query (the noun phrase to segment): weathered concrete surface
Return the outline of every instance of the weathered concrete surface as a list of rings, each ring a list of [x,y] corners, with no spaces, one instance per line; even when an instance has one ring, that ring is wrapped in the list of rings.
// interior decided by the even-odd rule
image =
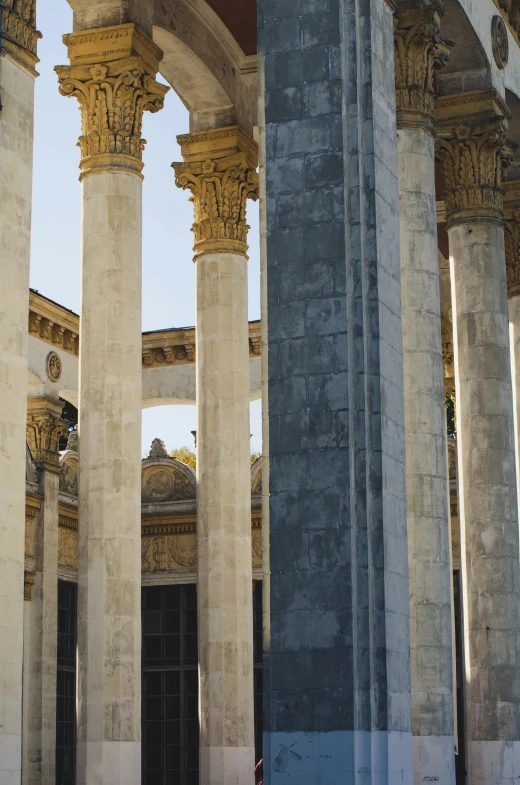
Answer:
[[[116,170],[86,175],[82,182],[83,213],[82,222],[82,292],[80,338],[80,416],[78,642],[79,657],[78,688],[79,720],[78,724],[77,785],[127,785],[140,782],[141,682],[141,630],[140,607],[141,573],[141,349],[141,283],[142,185],[140,177]]]
[[[520,775],[520,665],[518,649],[520,598],[520,575],[513,411],[503,228],[495,222],[463,224],[449,228],[456,377],[459,506],[465,600],[467,726],[468,730],[469,781],[479,785],[511,782]]]
[[[412,728],[414,747],[414,782],[418,785],[428,778],[444,783],[454,783],[454,730],[452,654],[450,535],[447,483],[445,420],[435,194],[434,140],[432,134],[421,128],[398,129],[403,344],[408,542],[410,585],[410,637],[412,692]]]
[[[23,613],[24,526],[25,516],[25,451],[27,372],[27,315],[28,311],[34,110],[34,77],[8,54],[0,55],[0,88],[2,108],[0,117],[0,458],[0,784],[15,785],[21,780],[21,760]]]
[[[265,709],[264,760],[267,783],[325,783],[360,780],[366,776],[378,783],[412,782],[412,749],[410,719],[409,600],[405,492],[405,470],[397,164],[394,85],[392,13],[382,0],[360,2],[265,0],[259,6],[260,48],[264,56],[266,125],[262,132],[266,155],[268,391],[269,425],[270,628],[265,656]]]
[[[247,258],[239,254],[225,253],[206,254],[196,257],[197,341],[197,470],[198,492],[197,532],[198,554],[198,610],[200,698],[200,780],[203,785],[252,785],[254,781],[253,664],[250,461],[249,392],[249,347],[247,313]]]

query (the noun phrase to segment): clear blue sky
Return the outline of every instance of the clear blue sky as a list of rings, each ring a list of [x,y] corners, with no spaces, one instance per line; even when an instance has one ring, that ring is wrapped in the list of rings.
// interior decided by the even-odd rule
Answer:
[[[78,178],[79,149],[76,145],[80,130],[80,117],[77,100],[60,96],[54,66],[68,63],[61,35],[72,31],[72,13],[66,0],[38,0],[38,27],[44,36],[39,45],[39,77],[36,82],[33,212],[32,225],[31,286],[42,294],[79,313],[80,303],[80,192]],[[171,163],[182,159],[175,137],[188,131],[188,112],[171,88],[163,110],[155,115],[145,114],[143,135],[146,140],[143,200],[143,330],[195,325],[194,268],[192,260],[192,209],[187,193],[176,188]],[[154,437],[162,438],[168,448],[193,445],[191,433],[196,427],[195,406],[169,406],[143,410],[143,455]],[[249,300],[249,319],[260,319],[258,204],[249,203],[248,220],[250,225]],[[251,449],[261,450],[261,412],[260,401],[251,405]]]

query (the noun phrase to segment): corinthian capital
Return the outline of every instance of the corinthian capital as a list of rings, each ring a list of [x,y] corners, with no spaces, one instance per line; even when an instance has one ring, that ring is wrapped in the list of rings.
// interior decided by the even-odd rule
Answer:
[[[502,169],[507,163],[510,151],[507,142],[507,120],[510,115],[508,108],[496,92],[492,90],[485,92],[475,92],[450,96],[438,99],[436,106],[437,126],[436,155],[441,167],[444,183],[444,197],[447,224],[486,221],[503,222],[503,208]]]
[[[514,297],[520,295],[520,181],[509,181],[504,184],[504,200],[505,230],[504,235],[507,279],[508,297]]]
[[[157,82],[155,78],[162,55],[161,51],[134,23],[96,29],[64,36],[71,66],[56,66],[61,95],[77,98],[80,105],[82,124],[82,134],[79,139],[82,159],[80,165],[83,174],[93,169],[122,168],[133,173],[142,171],[142,154],[146,142],[141,136],[144,111],[156,112],[163,107],[165,95],[169,88]]]
[[[421,127],[434,133],[434,89],[433,85],[434,71],[442,66],[448,61],[451,44],[440,38],[440,20],[445,8],[440,1],[427,2],[420,0],[416,2],[401,2],[394,18],[395,90],[398,128],[409,127]]]
[[[35,74],[34,67],[38,61],[37,52],[37,42],[41,34],[36,28],[36,0],[1,0],[0,5],[0,55],[3,50],[14,56]]]
[[[63,404],[59,401],[49,397],[28,397],[27,428],[27,441],[34,461],[48,470],[59,471],[59,446],[60,438],[68,431],[68,423],[61,419]]]
[[[177,187],[191,191],[194,208],[194,223],[192,229],[195,239],[194,246],[195,258],[204,253],[230,252],[247,255],[247,234],[249,227],[246,222],[246,202],[248,198],[258,199],[258,176],[256,172],[258,152],[256,143],[237,126],[217,130],[194,133],[178,137],[185,163],[173,163]]]

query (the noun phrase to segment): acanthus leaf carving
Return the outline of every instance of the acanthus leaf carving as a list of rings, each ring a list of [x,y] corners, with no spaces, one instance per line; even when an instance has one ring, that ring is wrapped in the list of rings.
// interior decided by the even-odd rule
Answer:
[[[143,537],[141,546],[143,571],[148,572],[168,571],[178,569],[179,566],[190,571],[196,569],[197,563],[196,538],[192,537],[187,538],[176,536],[155,536],[153,537]]]
[[[47,469],[59,472],[59,446],[60,438],[67,433],[69,423],[61,419],[63,404],[51,398],[43,397],[28,397],[27,431],[27,442],[33,458],[36,464],[41,464]]]
[[[43,36],[36,28],[36,0],[4,0],[0,5],[0,50],[5,41],[10,41],[32,56],[26,64],[34,66],[37,61],[37,42]]]
[[[418,3],[411,8],[407,5],[405,10],[397,13],[394,19],[394,50],[396,106],[398,127],[424,127],[433,133],[434,123],[434,71],[447,63],[452,44],[440,37],[440,19],[444,12],[444,8],[441,2],[433,2],[427,5]]]

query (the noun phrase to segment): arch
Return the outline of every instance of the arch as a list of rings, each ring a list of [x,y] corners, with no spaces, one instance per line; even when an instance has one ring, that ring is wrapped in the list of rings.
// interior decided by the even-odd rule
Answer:
[[[437,91],[439,95],[445,95],[461,92],[468,92],[474,90],[487,89],[493,86],[489,60],[477,33],[466,11],[458,0],[452,0],[446,7],[446,11],[441,23],[442,36],[454,43],[448,62],[438,73],[437,82]]]
[[[66,450],[60,458],[59,489],[60,493],[64,493],[76,497],[78,496],[79,472],[79,456],[77,450]]]
[[[196,499],[196,474],[191,468],[179,461],[168,457],[149,458],[142,461],[142,503],[160,503],[176,501],[187,501]]]

